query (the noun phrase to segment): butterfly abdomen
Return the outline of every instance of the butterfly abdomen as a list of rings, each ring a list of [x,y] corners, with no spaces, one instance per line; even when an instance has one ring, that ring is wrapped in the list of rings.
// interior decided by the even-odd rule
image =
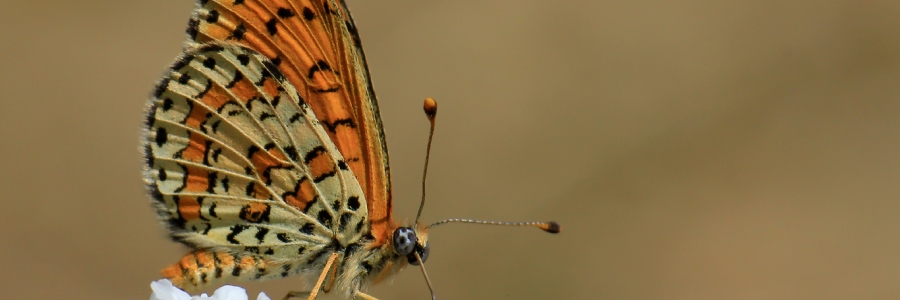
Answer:
[[[175,285],[182,288],[195,290],[217,282],[235,280],[262,280],[285,277],[295,274],[290,268],[291,264],[274,263],[253,255],[236,256],[228,253],[203,250],[198,250],[187,254],[178,262],[162,270],[161,274]]]

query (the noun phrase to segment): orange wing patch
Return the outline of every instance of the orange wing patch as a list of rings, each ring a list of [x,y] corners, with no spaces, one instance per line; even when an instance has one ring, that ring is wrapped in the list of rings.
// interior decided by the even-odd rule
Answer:
[[[309,204],[310,204],[317,200],[317,197],[315,193],[314,188],[311,182],[304,177],[298,185],[297,183],[296,189],[293,193],[285,195],[285,202],[292,206],[297,208],[304,212],[308,211]]]
[[[231,98],[228,94],[226,89],[218,85],[213,85],[210,89],[204,96],[201,101],[209,106],[213,109],[218,109],[225,105]]]
[[[184,190],[190,192],[199,192],[208,190],[209,184],[209,173],[202,169],[197,167],[191,166],[187,166],[187,177],[185,182],[185,186]]]
[[[182,219],[186,221],[192,221],[196,220],[200,218],[200,211],[201,207],[199,203],[195,198],[191,197],[180,197],[178,204],[178,212]]]

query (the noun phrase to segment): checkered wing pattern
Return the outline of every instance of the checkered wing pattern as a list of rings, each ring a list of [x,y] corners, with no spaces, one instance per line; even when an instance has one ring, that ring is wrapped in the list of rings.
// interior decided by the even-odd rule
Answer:
[[[288,82],[271,60],[251,49],[232,43],[209,43],[188,51],[172,66],[156,88],[149,105],[144,143],[147,162],[145,177],[159,215],[168,225],[174,239],[196,249],[172,269],[166,276],[198,284],[215,278],[229,275],[254,279],[292,275],[306,270],[336,245],[349,245],[368,233],[366,202],[360,185],[320,122],[293,85]]]

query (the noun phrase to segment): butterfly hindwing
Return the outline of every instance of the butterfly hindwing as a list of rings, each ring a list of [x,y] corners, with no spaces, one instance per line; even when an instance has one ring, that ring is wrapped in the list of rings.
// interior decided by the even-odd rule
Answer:
[[[270,60],[254,51],[237,45],[214,43],[190,50],[174,65],[155,91],[148,110],[148,126],[145,141],[148,163],[146,178],[153,192],[159,214],[169,225],[173,238],[197,249],[214,249],[235,254],[252,253],[274,261],[304,261],[317,258],[334,239],[346,245],[366,234],[366,202],[360,186],[314,114],[297,92]]]

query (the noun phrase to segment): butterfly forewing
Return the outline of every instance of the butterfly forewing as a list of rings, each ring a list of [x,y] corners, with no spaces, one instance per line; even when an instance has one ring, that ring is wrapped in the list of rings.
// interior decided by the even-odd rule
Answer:
[[[242,44],[257,51],[270,60],[294,87],[317,116],[328,136],[345,159],[347,165],[357,178],[364,191],[373,235],[378,246],[384,243],[393,227],[390,216],[391,209],[390,186],[387,152],[378,111],[355,26],[343,2],[316,0],[312,1],[264,0],[224,1],[202,1],[189,24],[189,45],[219,41]]]

